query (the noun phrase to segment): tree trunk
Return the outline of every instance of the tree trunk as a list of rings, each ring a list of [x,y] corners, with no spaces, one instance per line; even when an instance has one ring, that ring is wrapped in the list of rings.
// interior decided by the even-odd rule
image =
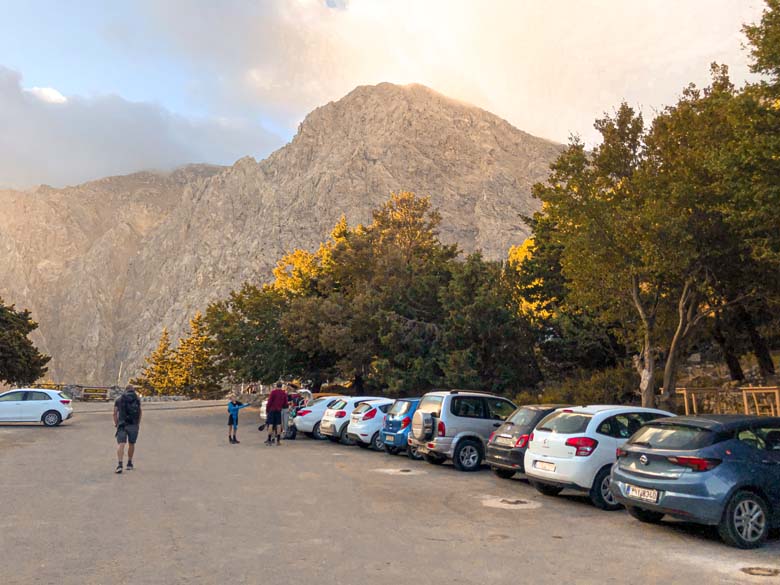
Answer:
[[[653,337],[655,329],[655,317],[659,295],[656,295],[656,300],[648,312],[643,302],[640,293],[639,278],[634,274],[631,283],[631,291],[633,302],[642,322],[644,330],[642,353],[633,360],[640,377],[639,391],[643,407],[651,408],[655,406],[655,361],[653,353]]]
[[[676,380],[680,353],[685,342],[701,315],[697,313],[699,297],[694,287],[694,280],[688,279],[685,284],[678,300],[678,323],[667,353],[663,377],[663,387],[661,402],[665,408],[673,410],[676,393]]]
[[[715,313],[714,324],[712,330],[712,336],[720,348],[729,371],[731,381],[744,381],[745,377],[740,363],[730,339],[723,330],[723,324],[719,313]]]
[[[740,323],[745,329],[748,335],[763,378],[767,378],[775,375],[775,370],[771,355],[765,342],[759,332],[758,332],[751,316],[742,304],[736,304],[736,311],[737,317]]]

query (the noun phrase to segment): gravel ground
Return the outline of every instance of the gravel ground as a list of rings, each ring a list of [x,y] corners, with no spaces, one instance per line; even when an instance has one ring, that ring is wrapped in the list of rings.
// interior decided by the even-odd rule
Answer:
[[[623,512],[609,513],[595,510],[580,496],[541,497],[521,479],[501,480],[488,471],[469,474],[393,456],[304,439],[266,448],[256,428],[257,410],[242,411],[238,445],[227,444],[225,405],[190,403],[146,405],[133,471],[116,476],[110,404],[78,404],[76,418],[53,430],[34,425],[0,425],[0,582],[4,585],[287,583],[340,584],[458,583],[481,584],[647,584],[780,583],[780,577],[752,577],[740,571],[747,567],[780,568],[780,541],[776,538],[760,551],[737,551],[721,545],[713,531],[670,521],[658,526],[642,525]]]

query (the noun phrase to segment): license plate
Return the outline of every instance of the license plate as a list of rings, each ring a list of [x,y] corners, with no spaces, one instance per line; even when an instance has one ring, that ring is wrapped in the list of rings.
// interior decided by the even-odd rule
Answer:
[[[494,443],[498,445],[505,446],[513,446],[514,442],[512,438],[510,437],[506,437],[500,436],[495,439]]]
[[[541,470],[550,472],[554,472],[556,468],[555,464],[549,462],[536,460],[534,463],[534,467]]]
[[[643,488],[631,485],[626,485],[626,495],[633,499],[655,503],[658,501],[658,490]]]
[[[389,443],[393,443],[394,442],[394,438],[392,435],[386,434],[385,437],[385,442]]]

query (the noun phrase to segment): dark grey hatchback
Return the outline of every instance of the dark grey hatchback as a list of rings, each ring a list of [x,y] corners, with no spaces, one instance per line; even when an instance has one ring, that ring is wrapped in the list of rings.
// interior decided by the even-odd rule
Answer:
[[[631,515],[643,522],[658,522],[666,515],[698,523],[718,526],[719,535],[726,543],[739,548],[756,548],[765,541],[771,528],[780,525],[780,418],[736,415],[708,415],[697,417],[679,417],[657,420],[642,426],[618,452],[618,458],[612,470],[611,488],[618,501],[625,505]]]
[[[557,409],[566,407],[566,405],[527,405],[516,409],[496,431],[489,438],[486,454],[486,461],[497,476],[507,479],[511,478],[515,473],[524,471],[524,458],[527,448],[530,434],[542,419]]]

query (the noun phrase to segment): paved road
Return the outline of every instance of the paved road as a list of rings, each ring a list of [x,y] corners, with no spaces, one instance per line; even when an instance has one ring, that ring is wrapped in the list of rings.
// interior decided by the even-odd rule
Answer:
[[[749,577],[739,569],[754,566],[780,568],[780,540],[756,552],[735,551],[720,544],[712,532],[677,523],[654,526],[641,525],[626,514],[599,512],[577,496],[548,498],[539,495],[522,480],[502,481],[487,471],[466,475],[453,469],[332,444],[300,440],[273,447],[263,446],[250,408],[242,412],[241,445],[227,444],[225,407],[146,409],[134,471],[115,476],[110,411],[103,405],[82,405],[75,419],[56,429],[14,425],[0,426],[0,583],[7,585],[205,584],[304,583],[327,585],[426,583],[485,584],[647,584],[780,583],[779,577]],[[515,510],[487,507],[488,498],[521,502]]]

